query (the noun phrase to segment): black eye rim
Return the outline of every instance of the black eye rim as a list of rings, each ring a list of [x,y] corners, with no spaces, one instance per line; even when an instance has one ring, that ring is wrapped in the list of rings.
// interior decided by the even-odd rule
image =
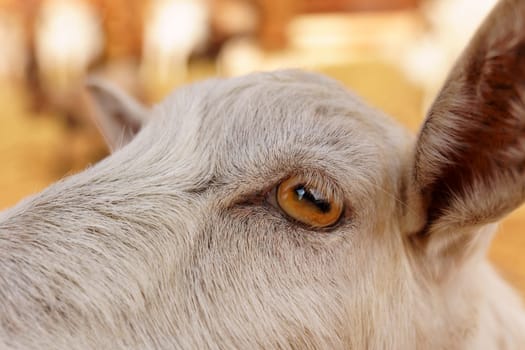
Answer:
[[[299,226],[307,230],[316,232],[329,233],[346,224],[348,220],[349,207],[343,193],[338,186],[332,185],[333,190],[335,192],[340,194],[341,204],[341,212],[338,218],[331,224],[327,226],[316,226],[310,225],[293,217],[284,210],[279,203],[277,196],[278,196],[278,191],[281,185],[288,180],[294,177],[303,178],[307,177],[301,174],[294,173],[283,178],[270,188],[266,193],[266,202],[275,209],[289,222],[294,225]],[[323,176],[315,176],[319,177],[319,181],[328,181],[332,184],[335,182],[330,177],[321,175]],[[308,183],[305,181],[298,184],[309,188],[309,186],[304,184]]]
[[[261,179],[263,183],[262,186],[254,191],[245,190],[236,194],[235,199],[223,201],[225,208],[238,208],[242,210],[243,215],[248,215],[251,211],[250,207],[256,207],[260,206],[268,215],[274,219],[279,219],[286,224],[307,232],[324,234],[331,233],[342,227],[349,227],[354,225],[354,207],[348,198],[345,191],[343,191],[337,180],[323,169],[318,168],[311,166],[305,167],[295,167],[287,171],[280,172],[280,176],[266,176],[268,180]],[[336,194],[341,201],[342,207],[341,214],[335,222],[329,226],[321,227],[309,225],[292,217],[282,209],[277,200],[277,191],[281,184],[292,177],[298,177],[304,180],[299,183],[325,183],[329,192]]]

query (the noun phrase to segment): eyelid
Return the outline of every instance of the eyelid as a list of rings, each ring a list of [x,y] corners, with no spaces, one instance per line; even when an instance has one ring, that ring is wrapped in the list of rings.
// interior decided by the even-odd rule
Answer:
[[[279,185],[280,184],[276,184],[271,190],[266,193],[266,198],[267,202],[276,208],[280,210],[280,207],[278,203],[277,202],[277,189]]]
[[[334,185],[335,181],[331,179],[331,177],[316,171],[308,171],[299,173],[296,174],[292,174],[287,177],[282,179],[275,187],[282,183],[288,179],[295,177],[301,178],[301,183],[306,187],[310,188],[315,189],[324,195],[327,199],[331,199],[339,197],[343,198],[342,193],[343,193],[339,188]]]
[[[305,186],[315,187],[331,198],[338,194],[342,197],[346,207],[347,201],[342,190],[338,187],[336,179],[326,173],[322,169],[310,167],[305,169],[304,167],[297,167],[286,172],[284,170],[275,176],[266,174],[260,176],[262,181],[254,188],[253,184],[244,183],[231,185],[226,196],[220,199],[220,203],[227,208],[244,204],[261,204],[265,202],[277,208],[279,208],[276,202],[276,187],[290,177],[297,176],[303,178]]]

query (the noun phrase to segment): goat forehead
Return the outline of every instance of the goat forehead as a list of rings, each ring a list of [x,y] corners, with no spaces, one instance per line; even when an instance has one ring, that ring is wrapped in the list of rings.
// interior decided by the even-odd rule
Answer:
[[[379,172],[380,158],[385,156],[385,152],[395,152],[390,143],[395,143],[385,125],[385,118],[365,105],[333,80],[313,74],[290,71],[271,73],[259,73],[245,77],[225,80],[212,80],[185,88],[166,101],[163,107],[165,115],[172,125],[166,128],[176,130],[169,137],[174,155],[179,161],[192,158],[193,167],[203,167],[202,171],[217,177],[236,169],[241,177],[247,172],[266,168],[267,175],[285,163],[302,163],[305,167],[319,161],[319,167],[334,170],[333,164],[339,166],[341,171],[356,171],[355,175],[370,177]]]
[[[238,134],[246,134],[252,137],[258,135],[262,138],[267,138],[277,134],[281,140],[283,135],[279,135],[279,131],[285,132],[285,136],[292,137],[303,134],[307,130],[327,123],[326,119],[319,118],[332,115],[344,115],[351,116],[354,121],[362,117],[364,107],[352,96],[337,83],[326,78],[314,80],[318,76],[307,74],[299,74],[290,77],[290,74],[268,74],[260,73],[251,76],[219,82],[208,95],[201,116],[203,129],[221,133],[225,135]]]
[[[326,119],[330,116],[346,116],[346,124],[362,122],[369,125],[372,121],[368,119],[366,107],[359,103],[358,99],[351,95],[337,83],[329,79],[311,74],[301,74],[294,72],[281,72],[272,74],[262,73],[240,78],[218,81],[217,80],[194,86],[188,91],[184,91],[179,101],[185,100],[181,115],[176,117],[179,123],[183,123],[181,119],[193,118],[199,120],[200,127],[197,131],[203,142],[224,141],[224,138],[246,141],[246,136],[270,141],[300,138],[303,142],[305,137],[312,137],[316,135],[326,136],[338,128],[338,125],[330,129],[328,124],[338,123],[336,119]]]

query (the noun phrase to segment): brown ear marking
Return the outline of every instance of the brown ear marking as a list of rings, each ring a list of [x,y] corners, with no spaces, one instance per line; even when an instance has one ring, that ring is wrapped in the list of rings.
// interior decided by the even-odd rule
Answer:
[[[416,150],[414,179],[424,198],[428,209],[428,226],[443,215],[455,198],[466,197],[474,184],[497,191],[503,183],[514,188],[520,196],[524,192],[525,182],[525,0],[504,0],[497,5],[478,32],[456,65],[431,109],[421,132]],[[505,201],[514,206],[515,198],[497,198],[501,203],[493,203],[489,206],[500,208],[502,212],[485,213],[472,217],[473,221],[493,221],[514,208],[505,208]]]

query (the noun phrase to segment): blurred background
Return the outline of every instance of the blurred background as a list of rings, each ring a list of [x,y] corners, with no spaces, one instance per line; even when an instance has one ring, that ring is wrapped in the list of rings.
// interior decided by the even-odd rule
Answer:
[[[281,68],[303,68],[328,74],[354,90],[370,103],[390,114],[415,132],[425,113],[455,59],[478,25],[494,4],[496,0],[0,0],[0,189],[0,210],[37,191],[60,178],[78,171],[106,156],[108,152],[92,119],[92,110],[82,85],[87,74],[100,75],[114,82],[147,104],[153,104],[180,85],[214,76],[234,76],[258,70],[271,70]],[[520,232],[525,223],[525,209],[520,209],[503,223],[489,256],[501,271],[525,296],[525,235]]]

